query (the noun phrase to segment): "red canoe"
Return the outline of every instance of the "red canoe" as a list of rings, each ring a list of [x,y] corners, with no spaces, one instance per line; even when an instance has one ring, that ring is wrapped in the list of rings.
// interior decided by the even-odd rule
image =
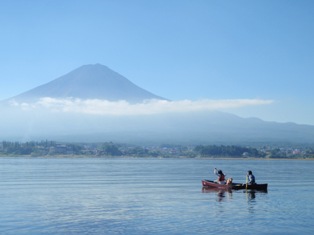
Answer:
[[[264,191],[267,191],[267,188],[268,184],[252,184],[254,185],[245,184],[233,183],[228,185],[226,184],[220,184],[210,180],[202,180],[202,183],[203,187],[208,188],[213,188],[229,190],[234,189],[232,190],[248,189]]]

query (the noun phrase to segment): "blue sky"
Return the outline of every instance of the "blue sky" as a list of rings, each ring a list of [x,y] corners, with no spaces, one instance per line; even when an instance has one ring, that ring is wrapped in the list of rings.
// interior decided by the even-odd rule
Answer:
[[[206,100],[265,100],[265,104],[243,106],[226,110],[244,117],[258,117],[268,121],[291,122],[314,125],[313,92],[314,78],[314,1],[266,0],[255,1],[245,0],[234,1],[212,0],[142,0],[65,0],[8,0],[0,2],[0,24],[1,28],[0,47],[1,78],[0,99],[5,99],[50,81],[84,64],[101,63],[121,74],[139,86],[156,94],[175,101],[189,100],[193,101]]]

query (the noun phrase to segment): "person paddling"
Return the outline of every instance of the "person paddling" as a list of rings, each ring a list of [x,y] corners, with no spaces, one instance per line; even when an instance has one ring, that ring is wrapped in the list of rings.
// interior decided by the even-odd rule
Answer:
[[[221,171],[223,170],[217,170],[217,168],[214,169],[214,175],[215,173],[218,177],[216,181],[214,181],[220,184],[226,184],[225,180],[225,176],[223,172]]]

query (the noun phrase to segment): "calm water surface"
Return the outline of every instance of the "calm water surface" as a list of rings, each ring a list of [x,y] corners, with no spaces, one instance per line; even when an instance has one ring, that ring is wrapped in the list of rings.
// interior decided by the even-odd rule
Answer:
[[[314,161],[292,160],[237,160],[171,159],[104,159],[96,158],[88,159],[0,158],[0,201],[1,205],[0,220],[0,234],[164,234],[286,234],[314,234]],[[237,182],[245,182],[246,171],[250,169],[255,175],[258,183],[269,183],[269,189],[267,193],[258,192],[234,191],[232,193],[215,191],[202,191],[201,178],[214,179],[213,167],[220,168]]]

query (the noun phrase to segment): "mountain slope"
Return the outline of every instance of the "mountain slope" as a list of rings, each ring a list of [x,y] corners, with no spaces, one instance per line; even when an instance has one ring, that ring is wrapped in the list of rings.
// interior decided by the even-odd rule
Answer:
[[[137,86],[121,75],[103,65],[96,64],[94,65],[85,65],[78,68],[69,73],[43,85],[37,87],[12,98],[17,101],[35,101],[42,97],[63,98],[70,97],[84,99],[100,99],[113,101],[124,100],[131,102],[140,102],[149,99],[165,99],[153,94]]]
[[[32,111],[19,113],[4,112],[0,118],[0,131],[0,139],[29,140],[39,140],[46,139],[71,142],[73,141],[84,142],[95,142],[110,141],[127,143],[146,144],[185,144],[189,145],[200,144],[278,144],[282,143],[301,144],[314,144],[314,126],[308,125],[300,125],[292,123],[285,123],[267,122],[254,118],[242,118],[228,113],[214,112],[176,113],[171,114],[118,116],[113,116],[91,115],[76,113],[55,113],[47,112],[38,114]]]
[[[314,144],[314,126],[289,123],[266,122],[256,118],[243,118],[227,113],[205,111],[191,112],[167,112],[158,114],[146,115],[135,114],[131,115],[105,115],[86,112],[77,112],[77,109],[70,109],[66,102],[58,102],[52,106],[41,106],[37,104],[24,104],[23,102],[35,102],[42,97],[63,98],[71,97],[82,99],[97,99],[114,101],[125,100],[131,103],[140,102],[146,99],[164,99],[137,86],[119,74],[100,64],[94,65],[85,65],[59,78],[10,99],[22,104],[7,102],[0,103],[1,114],[0,119],[0,139],[36,140],[47,139],[70,141],[107,141],[147,143],[180,143],[189,144],[212,143],[306,143]],[[63,108],[54,109],[54,106],[63,106]],[[83,109],[91,107],[89,102]],[[97,109],[104,106],[96,106]]]

